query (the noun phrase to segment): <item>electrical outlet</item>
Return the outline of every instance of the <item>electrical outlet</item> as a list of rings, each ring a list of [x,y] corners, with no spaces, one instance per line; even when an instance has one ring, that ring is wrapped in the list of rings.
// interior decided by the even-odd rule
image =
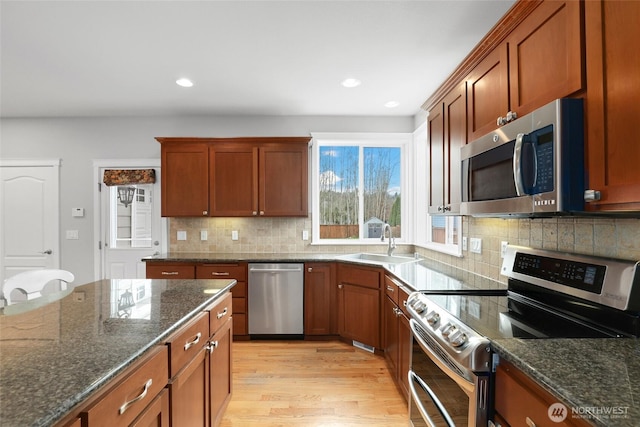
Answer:
[[[180,230],[182,231],[177,231],[177,240],[180,241],[186,241],[187,239],[187,233],[188,232]]]
[[[303,230],[302,233],[302,240],[309,240],[309,235],[308,230]]]
[[[470,250],[472,253],[481,254],[482,250],[482,240],[479,238],[470,238]]]
[[[508,244],[508,241],[502,241],[501,244],[501,258],[503,258],[505,257]]]
[[[463,251],[467,251],[468,250],[467,241],[467,237],[465,236],[463,236],[462,241],[462,247]]]
[[[207,230],[201,230],[200,233],[200,237],[201,241],[206,241],[208,238],[208,234]]]
[[[232,233],[232,240],[237,241],[239,239],[239,235],[237,230],[233,230]]]

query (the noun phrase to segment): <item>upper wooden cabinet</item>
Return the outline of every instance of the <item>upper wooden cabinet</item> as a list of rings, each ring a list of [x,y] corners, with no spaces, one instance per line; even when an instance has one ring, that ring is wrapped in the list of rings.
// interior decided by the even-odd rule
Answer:
[[[429,214],[459,214],[461,196],[460,148],[467,143],[467,103],[465,83],[462,83],[448,94],[441,103],[437,104],[429,113],[428,119],[429,123],[428,129],[430,173]]]
[[[161,152],[161,190],[162,194],[161,211],[162,216],[172,217],[187,216],[207,216],[209,211],[208,180],[209,169],[208,162],[208,145],[200,142],[170,143],[163,142],[164,138],[157,138],[162,143]]]
[[[581,2],[570,0],[566,1],[544,1],[522,20],[509,34],[504,41],[488,53],[473,69],[466,78],[468,90],[468,126],[469,142],[479,138],[497,127],[499,118],[507,118],[508,111],[515,113],[515,117],[520,117],[555,99],[570,96],[583,88],[583,60]]]
[[[250,139],[229,143],[211,144],[210,149],[210,187],[212,216],[306,216],[308,212],[308,146],[309,138],[276,138],[257,142]]]
[[[637,142],[637,128],[640,117],[640,105],[637,98],[640,93],[640,47],[628,40],[639,40],[640,28],[636,21],[640,13],[640,2],[630,1],[586,1],[585,6],[587,93],[586,100],[588,188],[600,192],[600,200],[587,203],[587,209],[595,211],[615,211],[640,210],[640,169],[637,163],[640,158],[640,146]]]
[[[162,145],[162,216],[224,216],[228,217],[251,216],[308,216],[308,149],[309,137],[250,137],[244,138],[156,138]]]

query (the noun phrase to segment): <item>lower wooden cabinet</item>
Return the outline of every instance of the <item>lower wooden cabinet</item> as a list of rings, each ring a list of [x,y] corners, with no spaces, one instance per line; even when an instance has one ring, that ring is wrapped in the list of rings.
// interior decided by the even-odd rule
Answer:
[[[167,342],[171,356],[170,369],[171,375],[168,388],[170,392],[171,426],[217,426],[231,397],[232,329],[232,297],[229,293],[214,305],[201,314],[174,334]]]
[[[130,427],[170,427],[169,414],[169,391],[165,388],[133,422]]]
[[[335,263],[306,263],[304,277],[304,333],[308,336],[316,336],[333,335],[337,334],[337,289],[335,285]]]
[[[383,269],[345,264],[340,263],[338,267],[337,275],[338,287],[338,330],[341,337],[357,341],[363,344],[379,349],[381,348],[381,306],[382,302],[380,288],[380,279]]]
[[[496,416],[493,423],[497,426],[505,427],[528,426],[546,427],[569,426],[584,427],[592,425],[582,418],[572,418],[570,407],[559,408],[566,411],[564,420],[551,420],[548,414],[549,406],[558,403],[558,399],[513,365],[502,359],[496,370],[495,385],[495,406]]]
[[[389,276],[385,276],[384,289],[385,287],[384,312],[384,352],[390,372],[403,396],[408,400],[409,394],[409,388],[408,373],[410,365],[411,335],[408,316],[405,310],[405,305],[409,294],[401,287]]]

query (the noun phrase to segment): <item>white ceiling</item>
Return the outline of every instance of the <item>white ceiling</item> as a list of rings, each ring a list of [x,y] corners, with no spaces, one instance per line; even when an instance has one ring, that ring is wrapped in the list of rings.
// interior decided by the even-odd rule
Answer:
[[[23,1],[0,2],[1,35],[0,113],[2,117],[18,117],[245,114],[250,115],[414,115],[424,102],[513,4],[513,0],[424,1],[323,1],[317,0],[263,1]],[[346,90],[339,83],[348,76],[360,79],[363,85]],[[176,86],[175,79],[189,77],[196,85],[187,89]],[[397,108],[389,109],[382,105],[391,100],[400,102]]]

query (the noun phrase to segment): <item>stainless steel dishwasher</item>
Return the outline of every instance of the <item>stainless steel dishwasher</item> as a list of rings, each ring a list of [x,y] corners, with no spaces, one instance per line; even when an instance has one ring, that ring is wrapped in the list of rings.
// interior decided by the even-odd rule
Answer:
[[[248,331],[250,335],[300,335],[304,334],[303,323],[303,291],[304,283],[303,269],[304,265],[300,263],[282,263],[276,264],[264,263],[249,263],[248,290]]]

